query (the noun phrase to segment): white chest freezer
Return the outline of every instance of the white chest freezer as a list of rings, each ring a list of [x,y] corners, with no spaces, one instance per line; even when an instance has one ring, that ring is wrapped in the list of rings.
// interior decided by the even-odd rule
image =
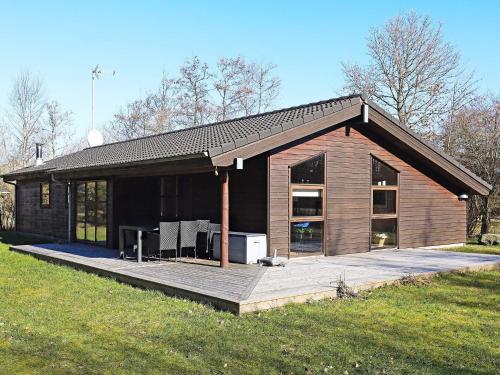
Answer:
[[[257,263],[257,260],[266,256],[267,256],[267,241],[266,234],[238,232],[229,232],[229,262],[246,264]],[[215,232],[213,239],[213,253],[214,259],[220,259],[220,232]]]

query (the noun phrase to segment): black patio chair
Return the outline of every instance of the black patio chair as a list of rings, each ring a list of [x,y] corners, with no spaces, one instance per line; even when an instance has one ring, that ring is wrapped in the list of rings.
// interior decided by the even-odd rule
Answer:
[[[188,248],[194,249],[195,259],[196,257],[196,245],[198,233],[199,223],[198,221],[180,221],[180,256],[182,259],[182,253],[183,249]]]
[[[209,242],[209,230],[210,220],[197,220],[198,224],[199,224],[197,236],[197,243],[196,247],[197,251],[198,249],[203,250],[205,257],[208,256]]]
[[[160,240],[159,229],[154,229],[156,230],[151,230],[143,232],[143,253],[145,253],[148,260],[158,258]]]
[[[158,246],[159,258],[161,262],[162,256],[162,252],[167,251],[174,251],[175,257],[176,262],[177,260],[177,256],[179,233],[179,222],[160,222],[159,229]]]
[[[124,230],[124,247],[122,252],[120,255],[123,259],[132,258],[136,258],[137,256],[138,242],[137,236],[137,232],[132,230]]]
[[[221,228],[221,224],[211,223],[209,225],[208,244],[208,248],[209,256],[212,260],[213,256],[213,241],[214,233],[216,232],[220,232]]]

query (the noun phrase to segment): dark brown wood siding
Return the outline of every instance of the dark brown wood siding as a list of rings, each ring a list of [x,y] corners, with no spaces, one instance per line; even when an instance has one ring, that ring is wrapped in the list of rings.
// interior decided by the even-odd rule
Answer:
[[[66,203],[66,184],[58,182],[50,182],[50,208],[40,208],[40,184],[42,180],[31,181],[19,181],[17,184],[17,200],[16,204],[17,226],[16,230],[23,232],[48,236],[63,239],[67,239],[68,235],[68,209]]]
[[[267,155],[262,155],[245,161],[243,170],[234,170],[230,172],[229,190],[230,200],[230,204],[229,208],[230,214],[230,230],[237,231],[260,233],[267,233]]]
[[[289,205],[289,166],[325,151],[327,156],[326,217],[325,233],[326,241],[326,255],[333,255],[369,251],[371,154],[400,171],[400,197],[399,248],[457,243],[465,241],[466,214],[465,203],[458,201],[456,193],[449,191],[439,183],[417,169],[417,165],[399,154],[396,150],[392,152],[378,144],[372,135],[363,134],[353,126],[348,133],[345,127],[339,127],[319,135],[272,152],[269,159],[270,229],[270,250],[277,249],[279,254],[288,255],[289,239],[288,209]]]

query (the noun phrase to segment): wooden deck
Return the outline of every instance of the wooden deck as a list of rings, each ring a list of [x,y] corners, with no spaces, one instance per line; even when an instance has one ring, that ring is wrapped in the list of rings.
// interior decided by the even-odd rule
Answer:
[[[284,267],[268,268],[255,265],[244,265],[232,264],[226,269],[219,268],[216,262],[205,261],[189,262],[146,262],[140,263],[118,259],[118,251],[111,250],[80,244],[45,244],[35,245],[12,246],[11,250],[115,279],[138,287],[161,290],[167,294],[190,299],[211,305],[219,309],[227,310],[238,314],[277,307],[292,302],[302,302],[336,296],[336,285],[339,277],[344,277],[348,285],[356,289],[372,288],[393,282],[408,274],[429,274],[459,269],[481,269],[498,268],[500,264],[500,256],[483,254],[467,254],[425,249],[383,250],[366,253],[329,257],[317,257],[293,259]]]

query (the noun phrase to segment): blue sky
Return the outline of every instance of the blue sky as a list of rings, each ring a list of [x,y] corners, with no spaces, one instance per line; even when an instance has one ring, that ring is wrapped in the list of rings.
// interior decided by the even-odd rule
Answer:
[[[29,70],[43,78],[46,97],[60,101],[64,107],[73,111],[78,134],[83,136],[90,125],[90,71],[98,62],[102,68],[117,69],[116,77],[105,77],[96,84],[96,124],[100,126],[111,119],[114,112],[128,101],[142,96],[157,85],[163,71],[173,76],[186,58],[195,55],[212,64],[220,57],[241,55],[253,61],[272,62],[278,65],[277,74],[282,80],[282,90],[277,106],[289,106],[336,96],[342,83],[340,62],[366,62],[366,38],[371,27],[379,26],[399,12],[411,10],[430,15],[434,21],[443,23],[444,37],[460,51],[466,66],[476,72],[482,90],[500,93],[500,52],[498,48],[500,33],[497,17],[500,13],[500,1],[261,1],[138,1],[81,1],[77,2],[21,1],[3,3],[0,12],[0,108],[6,108],[10,88],[15,77],[21,70]]]

